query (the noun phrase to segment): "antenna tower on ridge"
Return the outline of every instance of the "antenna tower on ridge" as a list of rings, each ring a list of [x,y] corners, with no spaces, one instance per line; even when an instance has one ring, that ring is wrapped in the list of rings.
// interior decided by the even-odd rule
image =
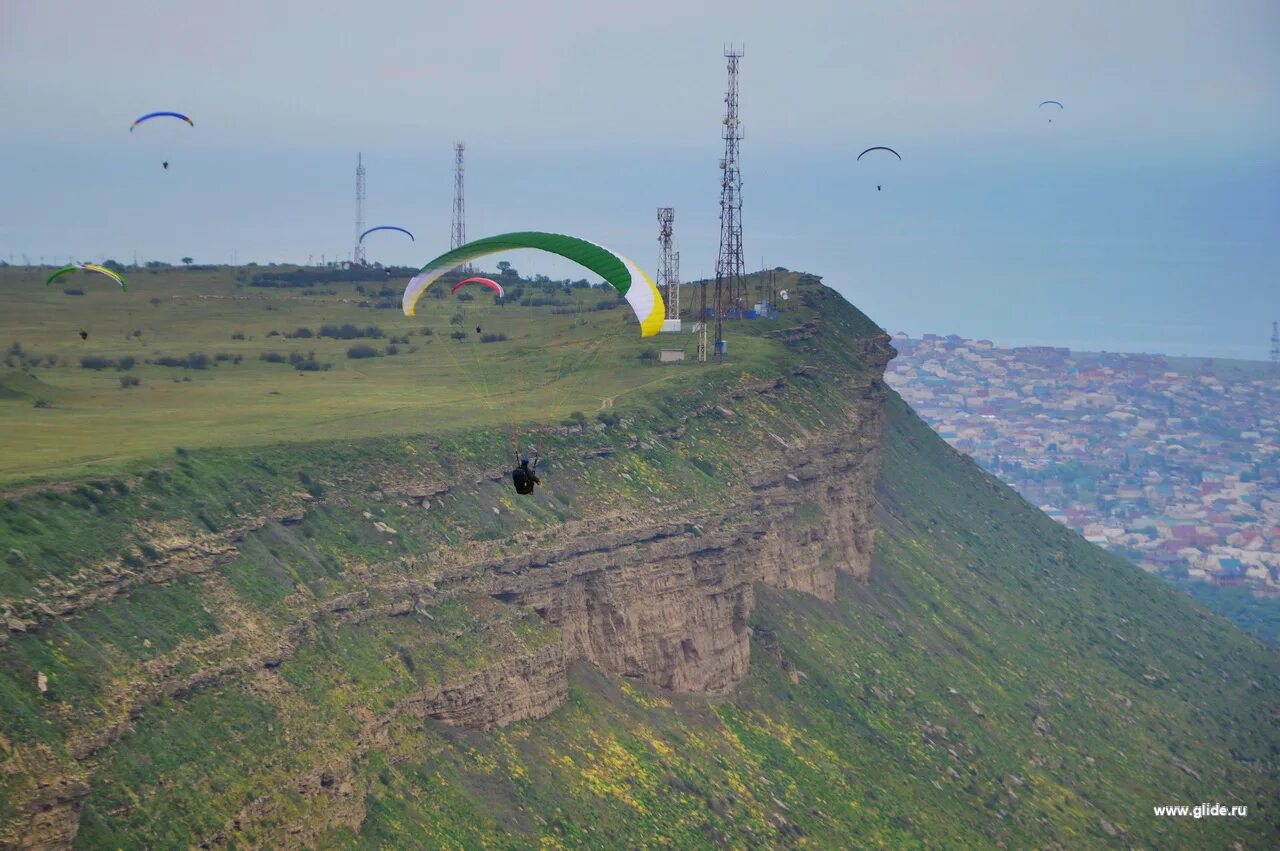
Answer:
[[[454,145],[455,155],[455,167],[451,241],[450,246],[452,250],[466,243],[465,226],[464,171],[464,158],[465,144],[457,141]]]
[[[657,286],[666,303],[666,314],[661,330],[665,332],[680,332],[681,326],[679,315],[679,290],[678,253],[673,250],[673,234],[674,208],[660,207],[657,211],[659,227],[659,243],[660,251]]]
[[[726,349],[722,332],[722,322],[728,312],[731,317],[741,317],[746,299],[745,263],[743,253],[741,178],[738,160],[739,142],[744,138],[738,114],[738,78],[739,60],[745,53],[730,47],[723,52],[728,61],[728,84],[725,99],[726,108],[722,126],[722,136],[725,142],[724,156],[721,160],[721,219],[720,242],[716,270],[715,318],[716,322],[716,356],[722,357]]]
[[[362,163],[362,153],[358,153],[356,176],[356,204],[355,245],[352,256],[352,265],[364,265],[366,262],[365,251],[359,239],[364,230],[365,182],[366,171]]]
[[[1270,359],[1275,369],[1280,371],[1280,323],[1273,321],[1271,340]]]
[[[693,329],[700,335],[697,349],[699,362],[707,362],[707,327],[708,323],[707,292],[708,282],[704,276],[699,284],[700,306],[697,320]]]
[[[464,158],[465,144],[461,142],[454,142],[455,158],[454,190],[450,248],[456,248],[466,243],[465,222],[464,173]],[[462,268],[468,273],[473,271],[472,265],[468,263]]]

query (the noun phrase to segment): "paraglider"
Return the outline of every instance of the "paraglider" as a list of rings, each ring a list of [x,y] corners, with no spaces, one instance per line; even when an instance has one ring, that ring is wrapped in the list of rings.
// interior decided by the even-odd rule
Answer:
[[[171,118],[183,121],[189,126],[194,127],[194,123],[192,119],[186,115],[181,113],[170,111],[158,111],[145,114],[134,120],[130,126],[131,134],[137,127],[145,122],[160,118]],[[163,170],[169,170],[169,158],[166,156],[162,163]]]
[[[630,260],[608,249],[583,239],[562,234],[530,231],[504,234],[472,241],[443,254],[429,262],[409,282],[401,299],[405,316],[414,316],[418,302],[428,288],[451,270],[479,257],[522,248],[533,248],[555,254],[575,262],[598,274],[627,300],[640,324],[642,337],[655,336],[662,327],[665,311],[662,297],[651,279]]]
[[[861,152],[856,159],[859,160],[866,154],[873,151],[886,151],[892,154],[900,160],[903,158],[892,148],[881,146],[873,146],[875,147],[870,147]]]
[[[364,238],[369,234],[378,231],[386,230],[397,231],[408,235],[411,240],[417,242],[412,233],[403,227],[395,226],[376,226],[367,229],[359,236],[358,241],[363,242]]]
[[[891,153],[901,161],[902,157],[892,148],[881,146],[873,146],[875,147],[870,147],[861,152],[856,159],[857,161],[861,160],[863,156],[872,151],[884,151]],[[881,183],[876,185],[877,191],[881,191],[882,187]]]
[[[85,263],[74,263],[63,267],[53,272],[46,281],[46,286],[51,285],[56,279],[75,271],[85,271],[98,273],[106,276],[116,281],[122,290],[127,290],[127,284],[121,275],[110,269],[97,264]]]
[[[1041,108],[1047,105],[1051,105],[1056,106],[1060,110],[1064,109],[1063,105],[1059,101],[1055,100],[1044,100],[1039,105]],[[1052,118],[1050,118],[1048,122],[1052,123]]]
[[[131,133],[139,125],[150,120],[162,117],[170,117],[182,120],[192,127],[194,127],[194,123],[192,119],[184,114],[170,111],[159,111],[146,114],[134,120],[129,128]]]
[[[480,277],[471,277],[463,280],[454,285],[451,289],[451,294],[455,294],[461,288],[466,285],[475,283],[483,285],[493,290],[498,298],[505,298],[505,292],[502,286],[498,283],[488,278]]]
[[[541,479],[537,476],[536,471],[540,457],[536,451],[531,467],[529,457],[517,455],[517,465],[512,471],[512,478],[514,487],[517,493],[523,495],[531,495],[536,485],[541,484]]]

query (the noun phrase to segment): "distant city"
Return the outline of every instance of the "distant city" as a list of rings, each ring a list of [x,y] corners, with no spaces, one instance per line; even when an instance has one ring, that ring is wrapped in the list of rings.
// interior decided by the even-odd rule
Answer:
[[[1280,596],[1280,371],[1275,364],[1141,355],[1079,353],[1052,347],[997,348],[991,341],[929,334],[918,340],[899,333],[892,341],[901,355],[891,363],[886,379],[950,445],[969,455],[1055,519],[1100,545],[1123,555],[1150,572],[1224,585],[1244,585],[1260,595]]]

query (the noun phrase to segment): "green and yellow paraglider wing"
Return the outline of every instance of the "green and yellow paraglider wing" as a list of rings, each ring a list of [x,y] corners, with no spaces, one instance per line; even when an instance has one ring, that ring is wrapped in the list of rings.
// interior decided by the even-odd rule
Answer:
[[[641,326],[642,338],[656,335],[662,327],[665,311],[663,299],[652,280],[630,260],[611,250],[577,237],[543,232],[516,232],[476,240],[458,247],[432,260],[408,283],[402,299],[402,307],[406,316],[414,316],[417,303],[426,290],[446,273],[478,257],[524,248],[538,249],[564,257],[596,273],[617,290],[630,304]]]
[[[102,274],[116,281],[122,289],[127,291],[127,285],[122,276],[110,269],[97,264],[85,263],[77,263],[65,266],[55,271],[46,281],[46,286],[51,284],[58,278],[76,271],[90,271]]]

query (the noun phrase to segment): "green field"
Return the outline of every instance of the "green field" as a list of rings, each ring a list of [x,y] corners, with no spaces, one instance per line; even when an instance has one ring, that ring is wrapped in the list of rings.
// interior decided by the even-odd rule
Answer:
[[[695,342],[689,333],[642,340],[630,309],[596,312],[596,305],[619,300],[613,289],[551,289],[524,282],[524,297],[553,298],[560,306],[497,305],[487,296],[468,301],[424,299],[415,318],[404,317],[398,303],[405,279],[371,272],[369,280],[290,288],[252,287],[255,274],[292,272],[295,267],[128,270],[129,291],[123,293],[104,277],[87,273],[68,276],[46,288],[47,269],[0,266],[0,345],[8,355],[0,364],[0,484],[121,473],[135,460],[171,453],[174,448],[225,447],[459,430],[488,423],[554,423],[576,410],[588,416],[673,381],[689,380],[712,366],[694,364]],[[738,371],[769,356],[770,344],[758,337],[779,323],[755,322],[733,345]],[[386,336],[372,339],[286,338],[284,334],[346,324],[380,327]],[[637,356],[658,346],[686,349],[690,359],[683,364],[658,366]],[[306,356],[329,368],[311,372],[259,359],[265,353]],[[509,337],[502,342],[453,341],[450,333],[477,327]],[[183,359],[192,353],[206,354],[211,363],[202,369],[146,363],[166,357]],[[130,370],[83,368],[82,358],[137,361]],[[381,356],[351,360],[349,347],[370,344]],[[386,355],[391,338],[406,338],[395,355]],[[121,387],[125,376],[137,377],[137,386]],[[692,286],[681,302],[696,302]],[[464,314],[461,324],[450,323],[456,311]]]

